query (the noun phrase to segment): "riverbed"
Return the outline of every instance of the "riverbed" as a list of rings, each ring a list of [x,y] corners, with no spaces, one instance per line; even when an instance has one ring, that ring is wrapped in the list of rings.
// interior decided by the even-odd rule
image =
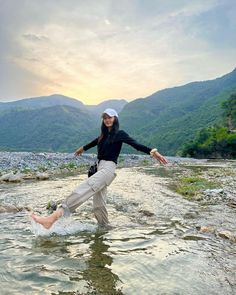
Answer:
[[[220,233],[227,231],[234,237],[236,225],[235,217],[236,209],[226,198],[189,200],[174,191],[170,185],[179,174],[186,172],[186,167],[173,163],[162,169],[157,165],[123,168],[117,169],[117,177],[108,189],[107,205],[111,227],[106,229],[97,227],[92,210],[92,199],[82,205],[73,216],[58,221],[50,231],[44,230],[39,226],[32,224],[27,210],[14,213],[0,213],[1,231],[0,252],[1,250],[0,269],[1,294],[104,294],[108,295],[119,294],[151,294],[197,294],[236,294],[236,242]],[[66,177],[57,177],[44,181],[26,181],[14,184],[1,184],[0,193],[0,203],[33,208],[39,213],[47,214],[46,205],[51,200],[57,201],[66,197],[82,181],[86,178],[85,174]],[[220,171],[226,167],[217,162],[208,164]],[[201,164],[192,164],[191,170],[201,167],[206,170],[206,161]],[[229,192],[235,197],[234,189]],[[222,182],[219,176],[218,183]]]

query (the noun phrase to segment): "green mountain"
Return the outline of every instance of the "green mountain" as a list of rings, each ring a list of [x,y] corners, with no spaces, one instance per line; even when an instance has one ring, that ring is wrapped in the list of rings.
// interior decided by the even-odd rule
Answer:
[[[111,99],[106,101],[105,101],[97,105],[86,105],[87,110],[88,110],[96,114],[99,114],[99,118],[101,114],[106,108],[113,108],[119,113],[121,112],[124,107],[127,103],[127,101],[123,99]]]
[[[100,133],[100,113],[107,107],[112,107],[120,111],[119,115],[121,128],[126,130],[132,136],[140,142],[159,149],[163,154],[174,155],[180,150],[184,143],[194,138],[197,131],[217,123],[221,123],[223,111],[221,105],[236,89],[236,69],[230,73],[214,80],[190,83],[182,86],[161,90],[148,97],[137,99],[129,103],[124,100],[110,100],[95,106],[87,106],[75,99],[59,95],[27,99],[6,103],[0,103],[0,150],[29,151],[61,151],[68,152],[83,144],[87,143]],[[123,152],[135,151],[124,145]]]
[[[77,147],[90,141],[100,133],[101,115],[102,111],[107,107],[116,108],[119,113],[127,102],[124,100],[109,100],[93,106],[88,106],[75,99],[60,95],[55,94],[50,96],[30,98],[6,103],[0,103],[0,150],[21,151],[52,151],[71,152]]]
[[[95,122],[94,117],[87,112],[79,109],[68,106],[53,106],[53,107],[31,110],[11,110],[0,115],[0,150],[21,151],[52,151],[71,152],[84,143],[91,140],[95,135],[94,131],[100,129]]]
[[[193,139],[197,131],[202,128],[220,122],[222,117],[222,112],[221,103],[227,99],[236,89],[236,69],[232,72],[214,80],[190,83],[186,85],[162,90],[155,93],[148,97],[135,100],[125,106],[120,115],[120,119],[126,130],[138,140],[152,147],[157,147],[163,153],[169,155],[174,155],[186,141]]]
[[[2,110],[17,109],[15,108],[22,109],[35,109],[49,107],[61,105],[64,105],[73,107],[81,109],[85,109],[86,108],[84,104],[78,100],[73,98],[68,97],[58,94],[52,94],[54,95],[29,98],[19,100],[10,102],[0,103],[0,111]]]
[[[189,156],[197,158],[236,158],[236,93],[230,96],[222,105],[223,111],[222,125],[216,125],[202,129],[196,134],[195,139],[185,143],[182,148],[181,153],[184,156]]]
[[[123,99],[113,99],[105,101],[97,105],[85,105],[77,99],[58,94],[52,94],[54,95],[29,98],[24,99],[15,101],[9,102],[0,103],[0,112],[16,109],[21,110],[30,110],[56,106],[69,106],[90,112],[94,115],[100,118],[100,116],[103,110],[109,107],[117,109],[118,114],[128,102]]]

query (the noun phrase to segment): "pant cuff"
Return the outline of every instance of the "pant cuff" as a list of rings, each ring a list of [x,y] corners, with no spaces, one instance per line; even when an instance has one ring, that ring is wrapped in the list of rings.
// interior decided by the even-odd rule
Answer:
[[[64,203],[60,203],[62,204],[59,204],[58,208],[62,208],[63,210],[64,211],[62,216],[65,217],[69,217],[71,214],[70,210],[66,204]]]

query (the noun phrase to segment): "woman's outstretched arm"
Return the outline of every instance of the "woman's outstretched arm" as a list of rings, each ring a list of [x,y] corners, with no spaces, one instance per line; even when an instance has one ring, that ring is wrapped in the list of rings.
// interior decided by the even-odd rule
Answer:
[[[86,151],[91,148],[97,145],[98,143],[98,138],[95,139],[88,144],[84,146],[82,146],[75,151],[75,155],[78,156],[79,156],[85,151]]]
[[[150,151],[150,155],[157,160],[162,164],[168,164],[168,163],[167,159],[158,152],[157,149],[153,149]]]
[[[134,139],[128,135],[125,131],[122,130],[121,133],[121,137],[122,141],[128,144],[134,148],[139,151],[141,151],[147,154],[149,154],[154,158],[160,162],[162,164],[167,164],[168,162],[165,157],[160,154],[157,150],[158,149],[152,149],[146,146],[139,143]]]

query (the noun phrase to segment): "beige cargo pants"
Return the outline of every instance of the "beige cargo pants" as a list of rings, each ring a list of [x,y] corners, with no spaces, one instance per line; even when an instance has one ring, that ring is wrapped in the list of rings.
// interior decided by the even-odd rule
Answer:
[[[100,225],[105,225],[109,223],[108,219],[108,215],[106,207],[106,198],[107,186],[110,185],[116,176],[115,172],[116,166],[115,162],[109,161],[101,160],[98,165],[98,171],[93,175],[89,178],[84,181],[74,190],[72,194],[67,197],[65,201],[60,205],[64,209],[65,215],[67,211],[73,212],[76,208],[82,204],[91,197],[93,196],[93,208],[95,217]]]

